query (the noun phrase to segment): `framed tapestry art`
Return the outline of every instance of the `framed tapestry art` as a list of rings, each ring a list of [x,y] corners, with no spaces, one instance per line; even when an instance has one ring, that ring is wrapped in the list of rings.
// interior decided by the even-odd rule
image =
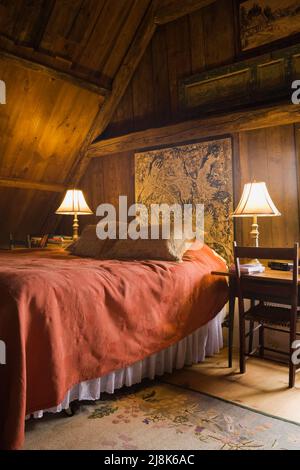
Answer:
[[[230,216],[233,210],[232,165],[232,138],[224,138],[207,141],[142,152],[135,155],[135,198],[137,203],[143,203],[149,208],[151,204],[200,204],[204,204],[205,243],[209,245],[228,261],[232,260],[233,224]]]

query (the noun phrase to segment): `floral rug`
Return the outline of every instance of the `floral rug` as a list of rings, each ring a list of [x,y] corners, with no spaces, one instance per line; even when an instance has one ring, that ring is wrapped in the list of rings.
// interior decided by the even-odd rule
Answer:
[[[83,402],[73,418],[67,418],[63,415],[49,415],[40,420],[30,420],[26,425],[26,436],[25,449],[103,449],[136,450],[140,449],[163,450],[229,450],[300,449],[300,425],[267,416],[215,398],[171,385],[153,383],[149,386],[144,385],[123,390],[113,395],[103,395],[102,399],[96,402]]]

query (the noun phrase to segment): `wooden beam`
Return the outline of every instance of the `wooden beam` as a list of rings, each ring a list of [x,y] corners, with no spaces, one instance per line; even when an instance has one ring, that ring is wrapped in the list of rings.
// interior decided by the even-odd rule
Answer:
[[[83,144],[71,173],[70,181],[75,184],[79,182],[85,171],[89,162],[87,151],[89,146],[97,136],[102,134],[111,120],[130,82],[139,63],[143,56],[145,51],[153,36],[157,26],[154,21],[156,10],[160,0],[152,0],[147,10],[135,36],[114,80],[111,94],[106,100],[100,109],[86,138]]]
[[[183,142],[188,142],[206,137],[226,134],[274,126],[300,122],[300,106],[289,104],[282,104],[275,106],[238,111],[224,115],[215,115],[158,128],[154,128],[96,142],[91,145],[88,150],[89,157],[93,158],[116,153],[137,150]]]
[[[181,17],[192,13],[215,2],[217,0],[174,0],[171,4],[164,6],[160,7],[157,11],[154,20],[157,25],[162,25],[173,21]]]
[[[62,192],[67,189],[64,185],[60,184],[45,183],[33,181],[28,180],[19,178],[4,178],[0,177],[0,187],[5,187],[25,189],[36,190],[46,191],[53,192]]]
[[[99,86],[94,83],[84,80],[69,73],[44,65],[40,63],[6,51],[0,48],[0,57],[7,59],[32,70],[40,71],[54,78],[67,81],[76,86],[87,90],[102,96],[105,97],[110,94],[110,90]]]

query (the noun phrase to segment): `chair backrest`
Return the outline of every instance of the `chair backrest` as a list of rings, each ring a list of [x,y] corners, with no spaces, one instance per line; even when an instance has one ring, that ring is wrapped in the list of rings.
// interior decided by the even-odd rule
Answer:
[[[256,300],[277,302],[278,303],[291,305],[296,314],[298,302],[298,280],[299,258],[299,244],[296,242],[293,248],[276,248],[254,247],[238,247],[236,242],[234,242],[234,254],[236,274],[237,290],[240,302],[245,298],[251,298]],[[274,284],[274,280],[267,277],[259,276],[244,275],[241,271],[240,262],[240,258],[268,260],[293,261],[293,270],[292,283],[285,279],[278,279],[278,283]]]

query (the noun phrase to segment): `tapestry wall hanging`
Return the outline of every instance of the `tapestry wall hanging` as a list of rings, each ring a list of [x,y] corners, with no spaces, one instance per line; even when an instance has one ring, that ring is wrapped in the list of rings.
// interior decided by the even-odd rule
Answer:
[[[205,221],[204,219],[205,242],[214,249],[229,262],[232,260],[233,224],[230,215],[233,210],[232,157],[232,142],[231,138],[218,139],[161,149],[153,150],[135,154],[135,198],[137,203],[143,203],[149,208],[151,204],[175,204],[204,204]]]

